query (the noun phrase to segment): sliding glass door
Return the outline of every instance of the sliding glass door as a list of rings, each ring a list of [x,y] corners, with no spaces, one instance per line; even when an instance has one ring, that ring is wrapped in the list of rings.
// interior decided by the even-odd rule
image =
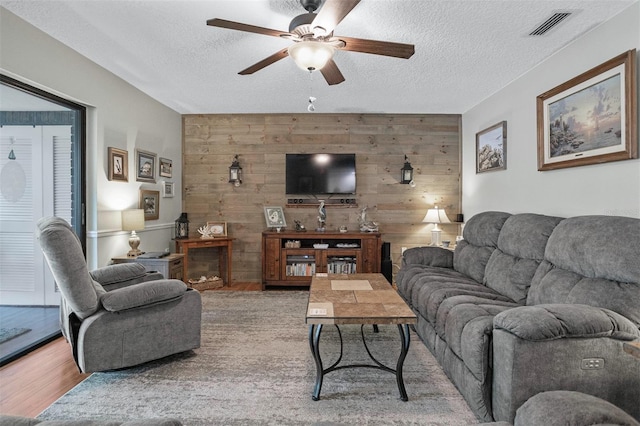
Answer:
[[[55,96],[0,75],[0,295],[0,305],[50,306],[59,304],[59,297],[55,284],[34,236],[35,224],[42,216],[57,216],[69,221],[85,246],[84,208],[85,204],[84,166],[85,136],[85,108]]]

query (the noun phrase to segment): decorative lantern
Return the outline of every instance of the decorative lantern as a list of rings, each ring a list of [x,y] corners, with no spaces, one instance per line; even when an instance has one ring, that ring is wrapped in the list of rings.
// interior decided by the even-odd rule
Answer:
[[[242,168],[239,164],[238,155],[235,155],[234,160],[229,168],[229,183],[233,183],[235,186],[239,186],[242,182]]]
[[[175,220],[175,239],[185,239],[189,237],[189,221],[187,217],[187,213],[182,212],[179,218]]]
[[[413,180],[413,169],[411,165],[408,160],[408,158],[405,154],[405,161],[404,165],[401,170],[401,179],[400,183],[403,184],[411,184]]]

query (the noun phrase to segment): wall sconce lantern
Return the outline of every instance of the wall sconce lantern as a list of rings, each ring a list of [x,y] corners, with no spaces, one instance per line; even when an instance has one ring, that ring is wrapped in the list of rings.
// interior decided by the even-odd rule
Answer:
[[[239,164],[238,155],[235,155],[234,160],[229,168],[229,183],[233,183],[235,187],[236,186],[240,186],[242,182],[242,168]]]
[[[401,179],[400,183],[403,184],[412,184],[413,182],[413,169],[410,163],[409,162],[408,158],[405,154],[405,161],[404,165],[401,170]]]
[[[187,217],[187,213],[182,212],[179,218],[175,220],[175,239],[185,239],[189,237],[189,221]]]

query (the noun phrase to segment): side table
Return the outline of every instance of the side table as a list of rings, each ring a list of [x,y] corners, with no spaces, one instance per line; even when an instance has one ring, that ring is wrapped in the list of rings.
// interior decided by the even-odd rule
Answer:
[[[149,271],[159,271],[165,278],[176,279],[186,281],[185,276],[185,255],[180,253],[173,253],[169,255],[161,258],[143,258],[122,256],[112,258],[113,263],[140,263]]]
[[[177,252],[184,254],[184,271],[185,281],[190,278],[188,270],[189,260],[189,250],[193,249],[214,248],[218,248],[219,264],[219,275],[223,280],[224,285],[231,286],[232,274],[232,248],[233,238],[223,237],[218,237],[214,238],[197,238],[175,239],[176,249]]]

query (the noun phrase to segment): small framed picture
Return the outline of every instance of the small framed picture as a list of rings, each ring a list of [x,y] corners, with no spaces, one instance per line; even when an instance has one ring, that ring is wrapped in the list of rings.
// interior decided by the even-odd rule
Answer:
[[[108,180],[113,181],[119,181],[128,182],[128,151],[110,147],[108,147]]]
[[[227,235],[227,223],[225,222],[208,221],[207,226],[209,229],[211,236],[216,237],[226,237]]]
[[[283,228],[286,227],[286,222],[283,210],[283,208],[278,206],[271,206],[269,207],[264,207],[264,211],[266,223],[267,227]]]
[[[476,162],[477,166],[476,173],[498,170],[506,170],[506,165],[507,125],[507,121],[502,121],[476,134]]]
[[[173,198],[174,196],[174,183],[172,182],[163,181],[162,184],[162,197],[165,198]]]
[[[155,175],[155,170],[157,159],[157,155],[154,153],[136,149],[136,165],[137,169],[136,174],[136,180],[144,182],[154,183],[156,182]]]
[[[159,219],[160,197],[160,192],[158,191],[141,189],[139,197],[139,208],[144,210],[144,214],[145,220],[155,220]]]
[[[159,176],[162,177],[166,177],[171,178],[172,176],[172,160],[164,158],[159,158]]]

